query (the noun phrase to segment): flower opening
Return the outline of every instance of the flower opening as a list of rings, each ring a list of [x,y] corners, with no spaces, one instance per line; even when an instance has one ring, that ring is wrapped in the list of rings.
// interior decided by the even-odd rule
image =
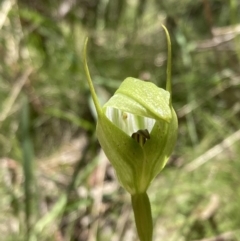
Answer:
[[[152,130],[156,121],[155,119],[147,117],[141,116],[136,115],[122,110],[110,107],[107,107],[105,113],[108,119],[120,129],[124,132],[129,136],[131,137],[134,133],[136,133],[140,130],[147,130],[150,134]]]

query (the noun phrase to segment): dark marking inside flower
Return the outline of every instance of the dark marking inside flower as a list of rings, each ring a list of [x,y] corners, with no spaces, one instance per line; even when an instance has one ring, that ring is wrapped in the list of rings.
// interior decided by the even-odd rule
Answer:
[[[123,112],[122,116],[124,120],[128,118],[128,117],[127,113]]]
[[[135,140],[136,140],[142,147],[149,138],[150,140],[150,135],[147,129],[143,130],[138,130],[137,132],[133,133],[131,137]]]

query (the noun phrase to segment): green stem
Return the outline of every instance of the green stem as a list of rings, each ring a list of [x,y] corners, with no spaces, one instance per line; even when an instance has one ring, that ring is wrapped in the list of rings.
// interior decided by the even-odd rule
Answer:
[[[146,192],[144,193],[131,195],[132,205],[134,213],[135,221],[138,234],[140,241],[152,241],[153,227],[152,219],[151,208],[148,196]]]
[[[102,110],[97,97],[93,84],[91,78],[87,63],[87,46],[88,38],[86,38],[84,45],[84,54],[83,59],[84,67],[87,78],[87,79],[89,86],[93,101],[96,108],[96,110],[99,117],[102,113]]]
[[[166,89],[170,94],[172,96],[171,78],[171,72],[172,58],[171,41],[168,30],[167,29],[163,24],[162,26],[165,32],[167,40],[168,51],[167,66],[167,78]],[[171,102],[171,97],[170,100]]]

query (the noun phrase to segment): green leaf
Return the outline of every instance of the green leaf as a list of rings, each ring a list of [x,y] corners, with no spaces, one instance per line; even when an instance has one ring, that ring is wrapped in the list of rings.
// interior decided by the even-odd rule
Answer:
[[[146,156],[147,156],[147,163],[143,176],[147,177],[147,175],[151,179],[147,181],[151,182],[153,178],[154,179],[157,174],[159,174],[166,164],[172,152],[176,142],[178,125],[177,118],[175,111],[171,107],[172,114],[172,118],[170,123],[167,123],[161,120],[156,122],[153,129],[151,133],[151,139],[147,141],[143,148]]]
[[[113,166],[116,172],[118,178],[121,184],[128,192],[132,194],[140,192],[142,190],[146,190],[146,185],[143,187],[139,185],[141,175],[140,175],[144,161],[144,154],[143,150],[139,144],[132,138],[120,129],[115,125],[103,114],[99,116],[97,126],[97,135],[100,143],[106,155]]]
[[[170,101],[170,96],[169,92],[165,91],[165,90],[158,87],[152,83],[143,81],[132,77],[127,77],[123,82],[110,100],[104,105],[103,109],[105,112],[107,107],[111,107],[137,115],[152,118],[157,120],[161,119],[170,122],[171,118],[171,111],[169,103]]]

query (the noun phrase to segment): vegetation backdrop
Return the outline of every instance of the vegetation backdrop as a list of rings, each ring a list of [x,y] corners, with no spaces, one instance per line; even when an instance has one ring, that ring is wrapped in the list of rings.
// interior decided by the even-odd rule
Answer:
[[[89,37],[88,54],[89,66],[101,103],[105,103],[125,78],[130,76],[153,82],[165,89],[166,71],[166,40],[161,24],[166,24],[171,36],[173,49],[173,103],[179,117],[179,134],[174,153],[166,167],[152,184],[149,191],[154,221],[154,240],[174,241],[213,240],[240,240],[240,147],[240,2],[236,0],[171,0],[167,1],[149,0],[0,0],[0,187],[0,228],[1,240],[78,241],[106,241],[137,240],[129,196],[119,185],[112,169],[102,152],[95,135],[96,116],[90,97],[82,62],[82,53],[84,38]]]

